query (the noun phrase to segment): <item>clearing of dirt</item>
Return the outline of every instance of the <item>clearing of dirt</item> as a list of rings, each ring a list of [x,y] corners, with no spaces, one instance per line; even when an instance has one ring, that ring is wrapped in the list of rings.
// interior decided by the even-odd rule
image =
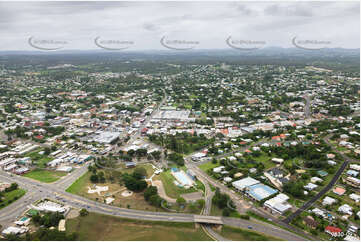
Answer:
[[[75,218],[79,216],[79,210],[75,209],[71,209],[68,213],[66,217],[66,219],[71,219]]]
[[[88,193],[91,194],[96,193],[100,196],[101,194],[99,193],[103,192],[108,191],[109,187],[107,186],[95,186],[93,189],[89,187],[88,188]]]
[[[129,191],[130,190],[126,190],[124,191],[120,194],[124,197],[128,197],[133,195],[133,192]]]
[[[152,185],[157,187],[158,193],[159,196],[167,201],[167,202],[174,203],[176,202],[176,199],[168,197],[164,189],[162,181],[158,180],[154,181],[152,181]]]

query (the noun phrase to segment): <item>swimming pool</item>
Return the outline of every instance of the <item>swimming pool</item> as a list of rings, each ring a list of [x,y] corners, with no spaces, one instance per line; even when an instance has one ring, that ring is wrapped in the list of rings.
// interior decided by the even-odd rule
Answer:
[[[182,169],[181,171],[173,172],[172,173],[173,175],[176,179],[181,185],[186,187],[187,186],[193,186],[193,182],[194,183],[192,179],[186,174],[185,173]]]

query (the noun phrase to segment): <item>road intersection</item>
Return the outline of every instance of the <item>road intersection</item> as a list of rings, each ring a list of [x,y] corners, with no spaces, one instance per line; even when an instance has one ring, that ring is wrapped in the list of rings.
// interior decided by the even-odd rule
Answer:
[[[90,200],[84,197],[69,193],[65,191],[66,186],[62,186],[72,183],[78,177],[82,175],[82,172],[86,172],[85,167],[79,172],[74,172],[75,175],[66,176],[63,180],[53,184],[45,184],[32,179],[7,173],[0,170],[0,179],[6,182],[15,182],[19,184],[19,186],[28,191],[24,196],[11,204],[4,209],[0,209],[0,222],[4,224],[9,224],[14,221],[15,218],[19,218],[29,207],[28,206],[38,200],[45,198],[59,201],[71,207],[79,209],[84,208],[91,212],[93,212],[120,217],[141,220],[159,221],[180,222],[194,222],[194,214],[158,212],[153,212],[122,208],[121,208]],[[281,233],[275,231],[272,225],[251,220],[251,221],[238,219],[232,220],[221,217],[225,225],[234,226],[246,229],[248,226],[252,226],[255,231],[266,234],[286,240],[304,240],[304,238],[289,232],[285,230]],[[211,196],[207,196],[205,210],[209,214],[211,201]],[[213,232],[208,229],[207,230],[211,233],[213,238],[217,239]]]

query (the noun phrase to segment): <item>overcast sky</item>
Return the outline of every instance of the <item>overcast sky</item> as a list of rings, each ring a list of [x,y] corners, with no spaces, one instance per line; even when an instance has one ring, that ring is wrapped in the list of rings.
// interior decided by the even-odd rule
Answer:
[[[0,50],[35,50],[28,42],[30,36],[41,46],[40,40],[62,41],[52,45],[60,45],[65,49],[99,49],[93,40],[98,37],[98,41],[107,40],[103,45],[117,48],[122,45],[128,45],[128,50],[157,49],[166,49],[160,44],[160,39],[188,41],[194,42],[193,47],[198,49],[223,48],[230,48],[226,43],[226,39],[230,36],[234,39],[250,41],[264,41],[269,46],[293,47],[291,40],[295,37],[305,40],[329,41],[328,47],[359,48],[360,38],[360,6],[358,2],[198,2],[194,3],[190,2],[0,2]],[[109,43],[110,40],[115,41],[126,41],[123,43]]]

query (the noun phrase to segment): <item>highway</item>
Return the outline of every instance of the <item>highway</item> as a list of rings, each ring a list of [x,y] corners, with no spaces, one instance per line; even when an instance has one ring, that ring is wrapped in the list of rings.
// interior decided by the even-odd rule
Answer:
[[[204,184],[205,188],[204,199],[205,197],[205,205],[202,212],[203,215],[210,215],[212,203],[212,197],[214,196],[214,192],[212,192],[208,183],[208,182],[200,178],[199,180]],[[201,224],[202,228],[209,237],[215,239],[213,240],[222,241],[227,241],[227,239],[223,237],[219,234],[214,231],[211,226],[206,224]]]
[[[47,184],[28,178],[0,171],[0,180],[11,183],[16,182],[21,187],[28,191],[25,195],[5,208],[0,210],[0,222],[10,225],[14,220],[20,216],[27,210],[29,205],[40,199],[46,198],[59,201],[71,207],[80,209],[85,207],[88,211],[125,218],[141,220],[178,222],[194,222],[194,214],[158,212],[153,212],[122,208],[109,205],[95,201],[63,191],[68,187],[77,179],[87,171],[88,164],[86,164],[59,180],[51,184]],[[212,199],[213,193],[210,188],[209,184],[220,188],[221,192],[228,194],[235,203],[239,212],[243,213],[251,207],[230,189],[217,181],[213,180],[193,163],[189,161],[189,156],[186,160],[186,166],[195,172],[196,176],[205,184],[205,207],[203,211],[203,216],[209,215],[212,203]],[[235,227],[246,229],[250,226],[255,231],[289,241],[300,240],[305,240],[304,238],[288,231],[269,224],[254,220],[231,219],[222,217],[224,224]],[[141,126],[136,134],[132,136],[131,141],[133,141],[139,137],[142,129],[148,123],[150,119],[159,109],[166,99],[166,94],[155,111],[147,119]],[[216,240],[227,240],[218,234],[208,225],[202,225],[206,233],[212,238]]]
[[[185,166],[190,169],[196,174],[197,178],[202,179],[202,182],[206,181],[215,187],[218,187],[222,193],[228,194],[236,206],[237,210],[240,214],[243,214],[250,210],[259,215],[267,219],[272,220],[272,222],[288,229],[286,230],[275,226],[269,223],[262,223],[264,227],[269,227],[265,230],[260,228],[256,226],[257,231],[262,233],[269,234],[279,238],[281,238],[279,232],[276,236],[272,231],[275,231],[275,228],[280,229],[284,232],[282,235],[290,241],[297,240],[301,241],[306,239],[311,240],[319,240],[299,229],[288,224],[280,220],[266,212],[260,208],[255,207],[251,204],[244,200],[235,192],[229,188],[219,181],[215,180],[198,167],[198,163],[192,162],[190,157],[192,155],[188,155],[185,159]],[[256,220],[251,218],[251,222],[259,224],[262,221]],[[250,226],[243,223],[238,225],[244,228]],[[237,223],[228,224],[228,225],[237,227]],[[259,140],[255,145],[263,142],[265,140]],[[241,148],[244,149],[249,149],[249,146]],[[296,232],[294,233],[288,231],[290,231]],[[245,221],[244,219],[240,221]]]
[[[4,224],[9,224],[18,218],[27,210],[29,205],[38,200],[43,198],[47,198],[59,201],[71,207],[78,208],[78,209],[85,208],[89,211],[104,214],[125,218],[141,220],[180,222],[194,222],[194,214],[153,212],[121,208],[90,200],[86,198],[63,191],[66,187],[61,188],[52,184],[45,184],[28,178],[6,173],[7,172],[0,171],[0,180],[7,182],[15,182],[19,184],[19,186],[27,190],[27,193],[21,198],[5,208],[0,210],[0,221]],[[222,219],[226,225],[243,228],[247,228],[247,226],[253,226],[253,230],[263,233],[267,231],[271,233],[270,235],[275,236],[271,229],[265,230],[265,227],[269,227],[272,225],[266,224],[260,226],[259,222],[236,219],[237,220],[230,220],[226,218],[222,218]],[[291,234],[287,231],[284,230],[283,233],[277,234],[277,237],[286,240],[305,240],[302,237]],[[210,195],[206,203],[205,211],[209,213],[209,205],[211,200]],[[215,232],[210,232],[213,238],[217,239],[221,239],[214,234]],[[69,175],[69,179],[73,180],[75,177]],[[68,182],[62,181],[67,184]]]

